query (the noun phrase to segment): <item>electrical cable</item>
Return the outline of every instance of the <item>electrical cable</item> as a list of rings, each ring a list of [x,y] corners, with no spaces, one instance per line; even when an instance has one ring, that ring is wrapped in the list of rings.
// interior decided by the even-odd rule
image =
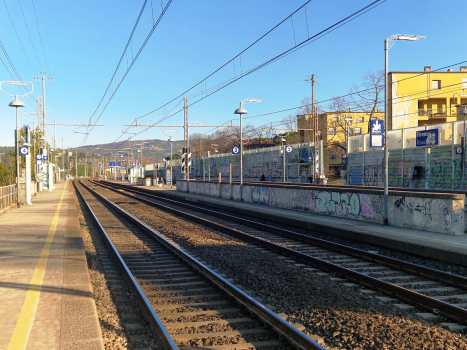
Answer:
[[[40,69],[42,70],[42,67],[38,57],[37,54],[36,50],[31,37],[30,32],[28,27],[27,22],[25,18],[24,12],[21,4],[21,0],[18,0],[18,1],[21,11],[23,18],[28,34],[28,35],[30,39],[31,44],[33,48],[34,53],[39,64]]]
[[[82,145],[86,142],[89,134],[93,129],[109,104],[123,82],[129,72],[141,53],[144,48],[163,17],[173,0],[168,0],[168,1],[165,7],[162,11],[159,17],[156,22],[153,26],[137,53],[134,57],[131,63],[123,76],[114,90],[108,101],[101,112],[99,116],[89,130],[88,126],[87,132],[84,139]],[[123,55],[120,61],[122,61]],[[110,83],[112,83],[113,77]],[[145,0],[146,5],[147,0]],[[119,68],[117,67],[116,71]]]
[[[3,0],[4,4],[11,22],[15,32],[16,36],[24,54],[27,61],[31,69],[33,74],[34,74],[34,70],[28,57],[26,53],[21,40],[19,36],[11,16],[5,0]]]
[[[206,90],[191,95],[188,97],[193,97],[201,95],[203,96],[194,102],[191,102],[191,106],[195,104],[228,86],[240,79],[290,54],[312,42],[326,35],[344,25],[357,18],[376,7],[385,2],[387,0],[376,0],[350,15],[305,40],[300,43],[265,62],[251,69],[239,76],[230,79]],[[309,0],[299,8],[250,45],[223,65],[196,84],[165,104],[150,112],[136,119],[139,119],[155,112],[171,103],[193,89],[200,84],[205,81],[217,72],[242,54],[262,39],[287,20],[312,0]],[[204,97],[203,94],[207,94]]]
[[[46,64],[47,69],[50,71],[48,64],[48,63],[44,48],[41,34],[39,26],[36,12],[34,2],[34,0],[31,0],[33,8],[36,24],[39,36],[42,49],[43,54]]]

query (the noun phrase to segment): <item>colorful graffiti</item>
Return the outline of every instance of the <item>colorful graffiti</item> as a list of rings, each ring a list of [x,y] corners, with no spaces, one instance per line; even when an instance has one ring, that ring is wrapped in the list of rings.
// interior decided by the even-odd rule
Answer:
[[[310,209],[315,212],[331,215],[342,216],[352,218],[373,218],[375,213],[372,207],[371,201],[368,195],[364,194],[331,192],[316,192],[312,191],[310,201]]]
[[[259,204],[268,205],[273,202],[274,196],[274,190],[267,187],[261,187],[252,187],[251,190],[251,199],[252,203]]]

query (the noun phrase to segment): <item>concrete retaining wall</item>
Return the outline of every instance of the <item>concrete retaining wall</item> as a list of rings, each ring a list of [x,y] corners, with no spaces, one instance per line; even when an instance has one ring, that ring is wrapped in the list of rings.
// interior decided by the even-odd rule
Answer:
[[[357,189],[317,186],[308,186],[304,187],[291,185],[259,184],[244,184],[241,193],[239,183],[230,184],[225,182],[221,183],[215,182],[191,181],[177,180],[177,191],[187,192],[258,204],[303,211],[308,211],[312,213],[373,222],[383,224],[383,217],[384,211],[382,190]],[[389,225],[418,229],[452,235],[463,235],[465,230],[464,219],[464,194],[455,194],[397,191],[389,191]]]

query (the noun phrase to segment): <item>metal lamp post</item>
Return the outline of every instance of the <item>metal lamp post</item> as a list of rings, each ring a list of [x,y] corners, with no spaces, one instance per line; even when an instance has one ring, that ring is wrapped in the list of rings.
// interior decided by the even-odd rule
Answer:
[[[465,126],[467,111],[467,105],[464,105],[464,109],[459,112],[457,116],[463,116],[463,124],[464,130],[462,138],[461,136],[462,144],[462,150],[463,148],[462,157],[462,181],[464,188],[465,186],[465,162],[466,142],[465,138],[466,130],[466,126]]]
[[[172,174],[173,166],[173,148],[172,144],[174,141],[173,136],[177,136],[178,134],[178,130],[174,129],[167,129],[163,131],[164,135],[169,137],[170,147],[170,185],[172,189],[173,172]],[[166,132],[170,133],[175,132],[175,135],[171,135],[166,133]]]
[[[286,163],[285,156],[286,158],[285,147],[286,139],[283,137],[281,137],[280,141],[282,146],[283,164],[283,183],[287,182],[286,181]]]
[[[18,99],[18,97],[23,97],[28,95],[33,92],[33,84],[30,82],[4,81],[0,81],[0,92],[1,92],[10,97],[15,97],[14,101],[10,102],[9,106],[16,108],[16,120],[15,141],[16,163],[17,201],[17,206],[20,207],[20,193],[19,189],[20,169],[20,163],[19,146],[20,136],[18,128],[18,107],[25,107],[25,104]],[[2,90],[2,84],[21,86],[25,86],[30,83],[32,89],[28,93],[21,95],[11,95]]]
[[[397,40],[413,41],[417,41],[426,38],[426,36],[422,36],[402,34],[396,34],[384,40],[385,48],[385,99],[384,130],[384,195],[384,224],[388,226],[388,212],[389,208],[388,191],[388,185],[389,181],[388,176],[388,161],[389,153],[387,140],[388,120],[388,103],[389,105],[388,96],[389,96],[388,89],[388,51]]]
[[[243,197],[242,192],[243,188],[243,142],[242,123],[242,115],[244,114],[248,114],[248,112],[243,108],[243,104],[247,102],[261,102],[265,100],[253,99],[246,99],[241,102],[240,103],[240,107],[234,111],[234,114],[239,114],[240,124],[240,200],[243,201]]]

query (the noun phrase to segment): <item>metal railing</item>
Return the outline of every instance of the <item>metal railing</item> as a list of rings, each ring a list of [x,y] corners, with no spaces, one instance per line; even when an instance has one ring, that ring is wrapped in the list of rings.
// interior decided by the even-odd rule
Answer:
[[[435,109],[418,109],[418,116],[455,116],[457,113],[455,108],[450,108],[452,109],[446,108],[437,108]]]
[[[8,185],[10,186],[6,186],[0,187],[0,209],[4,208],[8,206],[13,203],[17,203],[16,196],[16,185]]]

